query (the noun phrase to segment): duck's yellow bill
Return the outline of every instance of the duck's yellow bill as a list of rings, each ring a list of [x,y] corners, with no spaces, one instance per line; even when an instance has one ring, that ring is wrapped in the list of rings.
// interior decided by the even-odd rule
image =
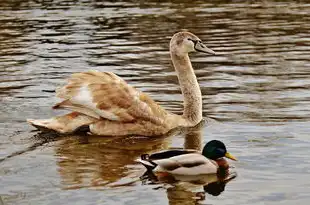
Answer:
[[[227,152],[225,155],[225,157],[235,161],[237,161],[237,158],[235,157],[231,154]]]

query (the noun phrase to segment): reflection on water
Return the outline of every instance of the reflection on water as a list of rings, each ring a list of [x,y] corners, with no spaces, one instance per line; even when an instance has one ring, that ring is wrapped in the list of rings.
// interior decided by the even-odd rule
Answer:
[[[225,180],[221,180],[215,175],[211,175],[209,176],[200,176],[200,179],[194,179],[197,180],[201,180],[201,185],[193,185],[193,181],[192,183],[182,183],[174,184],[174,186],[167,188],[167,196],[169,201],[169,205],[186,204],[199,204],[199,201],[206,200],[208,200],[208,196],[205,195],[206,192],[210,195],[215,196],[219,196],[225,189],[226,184],[230,181],[236,177],[234,176],[230,177]]]
[[[1,0],[0,5],[0,117],[1,140],[0,147],[0,158],[6,158],[1,164],[0,174],[2,186],[0,192],[5,204],[63,204],[86,204],[101,203],[110,204],[116,201],[121,204],[168,204],[165,191],[159,190],[154,191],[151,186],[143,186],[136,181],[125,186],[108,187],[113,183],[124,184],[135,180],[140,169],[132,160],[142,152],[149,152],[171,147],[197,148],[211,139],[221,139],[240,160],[237,164],[238,178],[227,186],[225,193],[216,198],[208,198],[208,203],[231,204],[231,198],[238,204],[281,204],[304,203],[309,200],[309,182],[305,181],[310,169],[307,157],[310,142],[308,136],[309,131],[310,90],[309,54],[310,4],[306,1],[244,1],[231,2],[222,0],[210,1],[128,1],[64,0],[39,1]],[[163,106],[174,113],[182,113],[182,100],[177,80],[171,65],[168,50],[169,40],[173,33],[185,27],[199,36],[211,48],[221,55],[216,56],[190,55],[203,93],[203,110],[208,125],[202,129],[201,142],[184,142],[183,134],[169,137],[165,140],[147,142],[139,140],[125,141],[123,147],[115,142],[123,143],[121,139],[105,139],[66,137],[41,143],[33,139],[31,129],[25,122],[25,118],[47,118],[62,113],[51,110],[51,106],[57,101],[53,92],[71,73],[94,69],[114,72],[139,89],[148,93]],[[104,192],[92,191],[102,188]]]
[[[135,160],[141,156],[141,154],[153,151],[157,151],[168,148],[169,142],[169,137],[173,136],[176,132],[172,132],[168,135],[158,139],[138,138],[105,138],[86,136],[81,136],[78,140],[76,135],[63,140],[55,147],[56,149],[55,153],[59,160],[57,162],[59,174],[61,175],[63,186],[69,188],[94,187],[112,184],[129,175],[132,170],[127,165],[133,164]]]
[[[61,139],[59,143],[55,147],[55,154],[58,159],[57,163],[59,172],[61,176],[62,182],[65,189],[75,189],[85,187],[99,187],[104,185],[121,186],[118,182],[123,178],[131,174],[136,175],[136,179],[139,177],[139,173],[127,166],[133,164],[137,158],[146,153],[150,153],[162,150],[168,149],[172,138],[178,134],[185,137],[185,144],[193,146],[187,148],[201,150],[201,133],[204,122],[201,122],[199,125],[189,129],[183,128],[179,128],[172,130],[164,136],[160,138],[126,137],[115,137],[111,138],[92,136],[72,136]]]

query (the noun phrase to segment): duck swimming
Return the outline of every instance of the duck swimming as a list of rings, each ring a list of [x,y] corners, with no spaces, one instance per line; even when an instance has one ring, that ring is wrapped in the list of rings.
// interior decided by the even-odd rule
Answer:
[[[183,31],[174,34],[170,42],[170,54],[180,85],[182,93],[184,97],[184,110],[183,115],[177,115],[169,112],[164,109],[154,101],[146,94],[137,90],[115,74],[110,72],[101,72],[93,70],[85,72],[73,74],[68,80],[67,85],[56,90],[56,96],[62,99],[63,101],[55,105],[53,109],[68,109],[72,111],[71,113],[49,119],[34,120],[30,119],[26,120],[31,124],[41,130],[55,131],[64,134],[69,134],[74,132],[85,126],[90,133],[95,135],[112,136],[132,135],[155,136],[165,134],[170,130],[177,127],[192,127],[199,123],[202,119],[202,100],[201,91],[189,58],[189,53],[195,51],[204,53],[215,54],[215,52],[205,46],[199,38],[192,33]]]
[[[155,173],[160,173],[176,175],[199,175],[214,174],[218,173],[220,167],[221,168],[228,169],[229,167],[227,162],[222,158],[225,157],[236,161],[237,159],[226,150],[226,147],[223,142],[216,140],[212,140],[207,143],[204,147],[202,153],[200,153],[196,150],[187,150],[181,149],[171,150],[154,153],[150,155],[146,154],[142,155],[137,161],[141,163],[146,167],[148,171],[151,171]]]

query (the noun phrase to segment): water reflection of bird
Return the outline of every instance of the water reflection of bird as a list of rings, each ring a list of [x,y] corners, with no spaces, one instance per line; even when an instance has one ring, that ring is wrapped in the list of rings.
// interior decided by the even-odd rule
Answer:
[[[142,171],[137,174],[137,170],[132,168],[135,159],[143,153],[148,152],[158,151],[163,149],[167,149],[170,142],[171,137],[179,134],[180,130],[175,128],[159,138],[151,138],[141,137],[137,138],[129,137],[107,137],[109,138],[85,135],[75,135],[61,138],[55,146],[55,154],[57,159],[58,171],[62,180],[62,184],[65,189],[75,189],[83,187],[97,187],[102,188],[116,185],[125,187],[128,179],[132,183],[132,178],[138,178]],[[118,183],[120,179],[123,179],[121,184]]]
[[[217,196],[221,194],[225,189],[226,184],[236,177],[236,175],[232,174],[228,176],[219,176],[214,174],[212,175],[191,176],[192,178],[191,180],[188,176],[187,179],[178,178],[178,181],[183,181],[180,183],[176,183],[175,186],[167,188],[167,196],[169,200],[169,205],[184,204],[196,204],[197,202],[205,199],[205,192],[213,196]],[[200,190],[201,186],[203,186],[203,190]]]
[[[230,173],[226,170],[225,172],[221,172],[216,174],[194,175],[164,175],[158,176],[154,175],[154,173],[149,171],[145,172],[141,179],[144,184],[162,184],[158,187],[156,189],[163,187],[167,187],[167,195],[169,200],[169,204],[195,204],[199,201],[205,199],[205,193],[215,196],[219,195],[224,191],[227,184],[229,182],[237,176],[234,172]]]
[[[161,135],[176,127],[192,127],[199,123],[202,119],[202,100],[201,91],[189,58],[188,53],[195,51],[206,53],[216,54],[204,45],[198,37],[189,32],[182,31],[174,35],[170,42],[170,52],[172,61],[178,77],[182,93],[184,97],[184,111],[182,116],[170,113],[161,107],[148,96],[129,85],[122,79],[116,75],[110,72],[91,71],[73,74],[69,80],[67,85],[57,90],[57,96],[64,100],[54,106],[55,109],[62,108],[75,111],[66,115],[44,120],[28,120],[29,123],[38,128],[44,130],[53,130],[62,133],[72,133],[82,127],[96,135],[116,136],[125,135],[133,135],[154,136]]]
[[[221,179],[215,181],[207,184],[203,186],[204,191],[209,194],[215,196],[217,196],[221,194],[225,189],[226,184],[232,180],[233,179],[237,177],[236,173],[230,173],[229,176],[227,172],[225,176],[225,177]]]

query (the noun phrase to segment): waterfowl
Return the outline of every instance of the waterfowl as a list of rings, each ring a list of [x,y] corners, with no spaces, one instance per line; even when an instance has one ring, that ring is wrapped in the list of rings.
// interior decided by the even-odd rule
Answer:
[[[144,154],[137,161],[141,163],[146,167],[148,171],[152,171],[153,173],[157,173],[177,175],[198,175],[213,174],[218,173],[220,168],[228,169],[228,163],[222,158],[224,157],[228,158],[232,160],[237,160],[234,156],[227,152],[226,147],[222,141],[216,140],[212,140],[207,143],[204,147],[202,153],[200,153],[196,150],[169,150],[151,154],[152,155]]]
[[[55,105],[53,109],[68,109],[72,111],[71,113],[49,119],[34,120],[30,119],[27,120],[30,124],[42,130],[51,130],[65,134],[73,133],[81,128],[87,127],[90,133],[96,135],[114,136],[131,135],[156,136],[161,135],[176,127],[192,127],[199,123],[202,119],[202,100],[201,91],[189,58],[189,53],[196,51],[204,53],[215,54],[215,52],[205,46],[197,36],[189,32],[182,31],[174,34],[170,42],[170,54],[180,85],[182,93],[184,97],[184,110],[183,115],[177,115],[169,112],[164,109],[154,101],[146,94],[139,91],[125,82],[125,81],[113,73],[109,72],[101,72],[93,70],[85,72],[73,74],[68,80],[68,84],[61,88],[56,90],[56,96],[62,99],[63,101]]]

